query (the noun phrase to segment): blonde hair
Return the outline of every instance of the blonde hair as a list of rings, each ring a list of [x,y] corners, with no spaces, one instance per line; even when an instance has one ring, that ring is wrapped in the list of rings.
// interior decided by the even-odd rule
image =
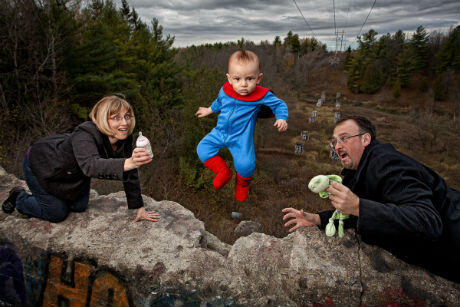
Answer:
[[[135,126],[135,121],[133,109],[131,105],[123,98],[117,95],[109,95],[111,96],[106,96],[99,100],[92,109],[89,115],[91,119],[97,126],[100,131],[105,134],[109,136],[115,136],[110,128],[108,121],[110,116],[117,114],[123,109],[127,109],[127,113],[130,113],[131,117],[129,124],[128,132],[129,136],[133,131]]]
[[[228,69],[229,69],[232,62],[236,61],[240,63],[249,63],[253,62],[257,64],[259,71],[260,69],[260,62],[258,57],[254,52],[247,50],[238,50],[231,55],[228,61]]]

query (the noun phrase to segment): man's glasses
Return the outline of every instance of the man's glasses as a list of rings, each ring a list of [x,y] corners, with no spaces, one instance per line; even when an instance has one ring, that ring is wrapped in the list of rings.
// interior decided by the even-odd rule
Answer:
[[[119,115],[112,117],[110,117],[110,119],[118,123],[122,121],[124,119],[125,119],[127,123],[128,122],[133,118],[133,116],[129,114],[125,114],[123,117],[117,116]]]
[[[345,143],[348,139],[359,136],[363,135],[367,132],[363,132],[365,133],[362,133],[350,136],[345,136],[332,139],[330,143],[332,147],[335,147],[337,143],[341,144]]]

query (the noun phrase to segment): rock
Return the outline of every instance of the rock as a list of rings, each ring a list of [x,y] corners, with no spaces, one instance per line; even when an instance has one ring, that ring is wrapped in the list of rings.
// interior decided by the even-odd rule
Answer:
[[[235,219],[241,219],[242,215],[242,213],[238,212],[232,212],[231,215],[232,218]]]
[[[254,232],[260,232],[262,228],[262,226],[260,223],[252,221],[241,221],[237,226],[234,231],[237,236],[245,236],[249,235]]]
[[[102,195],[92,192],[87,211],[80,213],[71,213],[65,221],[57,224],[20,216],[17,212],[10,215],[0,212],[0,305],[45,305],[57,305],[68,301],[75,305],[99,306],[114,303],[125,306],[206,306],[280,306],[321,305],[352,306],[398,305],[456,306],[460,300],[460,285],[431,274],[420,268],[404,263],[382,249],[362,243],[353,231],[347,230],[344,238],[328,237],[316,228],[300,229],[284,238],[279,238],[256,232],[239,238],[231,247],[205,231],[204,223],[195,218],[192,212],[172,201],[157,201],[144,196],[146,208],[160,213],[161,219],[157,223],[145,222],[132,223],[136,210],[128,210],[124,192]],[[0,176],[0,203],[4,200],[12,186],[25,184],[10,174]]]
[[[211,250],[213,250],[217,252],[225,257],[227,257],[228,254],[232,246],[228,244],[221,241],[214,235],[213,234],[206,231],[207,243],[207,248]]]

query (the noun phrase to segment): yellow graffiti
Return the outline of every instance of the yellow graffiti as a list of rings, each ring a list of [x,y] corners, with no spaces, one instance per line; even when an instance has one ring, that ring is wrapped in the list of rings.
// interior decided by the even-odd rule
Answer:
[[[86,306],[89,291],[92,288],[89,306],[96,306],[107,305],[110,299],[113,306],[129,306],[128,296],[125,288],[115,276],[107,272],[98,273],[92,285],[89,284],[89,278],[93,268],[85,263],[74,262],[74,266],[73,283],[74,287],[64,284],[61,279],[63,260],[58,257],[52,256],[49,265],[47,282],[43,297],[43,306],[59,306],[60,300],[64,300],[68,302],[69,307],[75,307]]]
[[[129,305],[125,288],[120,284],[118,279],[111,274],[106,272],[104,272],[96,278],[93,284],[91,298],[90,302],[90,306],[99,306],[103,305],[103,302],[106,302],[108,295],[107,293],[110,288],[113,292],[113,302],[112,306],[129,306]]]

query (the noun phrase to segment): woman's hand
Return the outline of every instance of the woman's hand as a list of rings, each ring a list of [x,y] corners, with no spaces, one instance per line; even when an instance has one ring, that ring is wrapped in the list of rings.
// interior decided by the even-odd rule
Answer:
[[[134,218],[133,223],[141,220],[145,220],[149,221],[156,222],[160,219],[160,215],[157,213],[153,211],[147,212],[144,207],[141,207],[137,209],[137,215],[135,219]]]
[[[284,214],[283,221],[290,218],[294,218],[283,224],[287,227],[293,224],[297,224],[295,226],[289,229],[289,232],[292,232],[303,226],[307,226],[307,227],[319,225],[321,224],[321,221],[319,215],[305,212],[302,210],[297,210],[293,208],[286,208],[281,211],[288,214]]]
[[[139,167],[142,165],[150,163],[152,160],[149,155],[144,148],[134,148],[133,152],[131,157],[125,160],[124,167],[124,171],[128,171]]]
[[[199,108],[195,115],[200,118],[200,117],[204,117],[209,115],[213,113],[212,109],[211,108],[211,107],[206,108],[204,107],[199,107]]]

